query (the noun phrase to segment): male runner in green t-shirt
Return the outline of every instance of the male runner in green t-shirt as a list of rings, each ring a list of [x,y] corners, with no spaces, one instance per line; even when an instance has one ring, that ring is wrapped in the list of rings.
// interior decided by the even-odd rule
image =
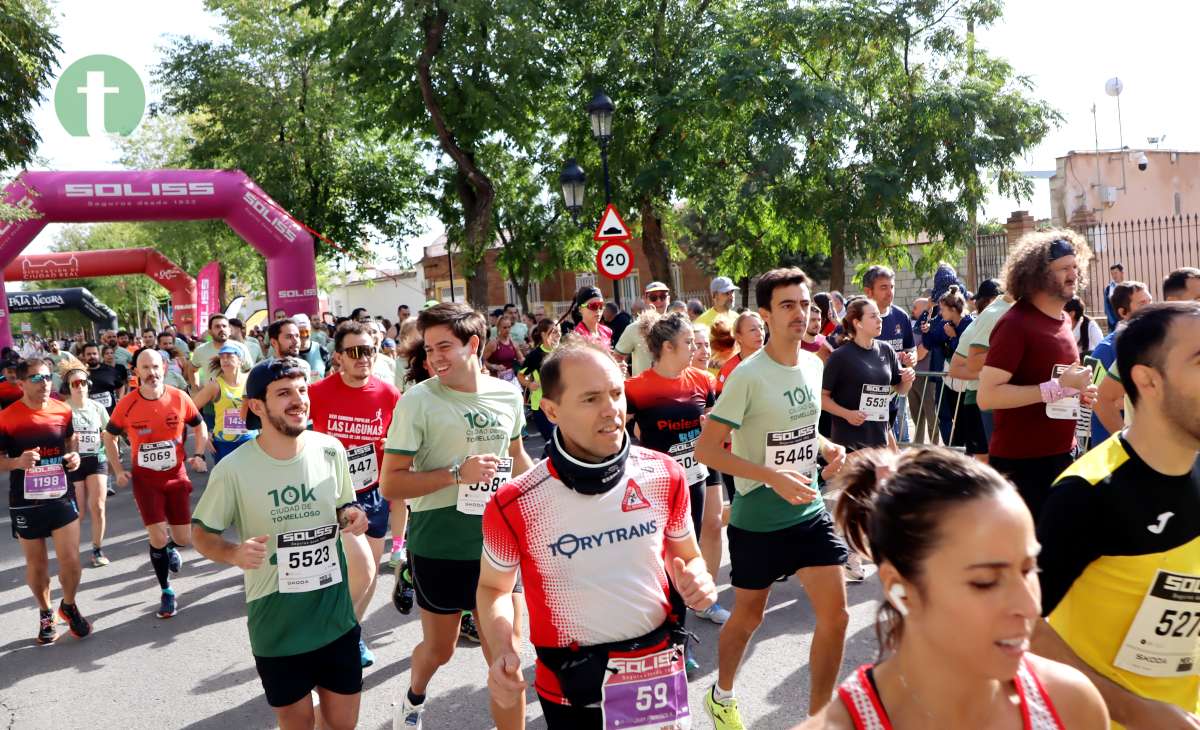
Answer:
[[[354,535],[364,534],[369,520],[356,502],[345,449],[335,437],[306,430],[309,416],[307,372],[294,357],[265,361],[252,370],[246,382],[247,427],[261,430],[259,435],[221,461],[213,471],[206,489],[193,514],[192,539],[198,551],[213,561],[234,565],[244,570],[250,641],[260,679],[281,728],[313,728],[316,716],[310,693],[317,689],[324,728],[353,728],[357,722],[363,677],[358,648],[360,632],[349,593],[345,559],[338,528]],[[225,541],[220,534],[232,525],[244,541],[238,544]]]
[[[482,557],[482,516],[485,505],[501,485],[534,466],[523,448],[521,433],[524,423],[522,396],[512,384],[483,374],[479,358],[488,333],[485,319],[464,304],[439,304],[421,312],[417,321],[433,377],[407,390],[396,407],[386,441],[380,491],[386,499],[406,499],[412,513],[409,524],[408,565],[421,615],[423,638],[412,653],[410,688],[397,709],[395,727],[420,728],[427,686],[437,668],[451,660],[454,651],[462,612],[474,610]],[[524,717],[524,703],[506,709],[492,704],[492,712],[500,727],[519,727]],[[488,667],[495,657],[490,646],[482,644]],[[524,611],[522,599],[513,602],[518,616]]]
[[[719,672],[717,682],[705,698],[705,707],[717,730],[742,729],[732,684],[748,643],[763,618],[771,587],[777,579],[795,574],[801,580],[813,607],[816,623],[810,651],[810,713],[815,713],[831,699],[841,661],[848,618],[846,593],[842,569],[849,553],[836,531],[815,484],[818,453],[826,459],[830,476],[845,461],[845,449],[821,437],[817,432],[823,366],[819,358],[801,348],[808,323],[811,300],[808,277],[798,268],[768,270],[756,283],[756,298],[771,335],[767,345],[733,370],[702,431],[695,453],[707,466],[735,476],[736,489],[728,531],[732,583],[736,594],[732,615],[721,630],[718,650]],[[722,447],[732,432],[732,452]]]

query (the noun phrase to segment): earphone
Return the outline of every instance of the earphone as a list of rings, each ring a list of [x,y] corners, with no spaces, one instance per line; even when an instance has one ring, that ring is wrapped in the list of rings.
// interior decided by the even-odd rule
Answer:
[[[905,587],[899,583],[894,583],[888,591],[889,602],[899,613],[903,617],[908,617],[909,610],[905,603],[907,596]]]

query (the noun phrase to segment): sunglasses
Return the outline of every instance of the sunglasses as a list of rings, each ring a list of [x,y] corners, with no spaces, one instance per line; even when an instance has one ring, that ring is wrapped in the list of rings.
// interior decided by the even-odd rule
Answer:
[[[589,310],[597,312],[601,311],[605,305],[603,301],[592,301],[583,305]]]
[[[652,302],[665,301],[669,299],[669,292],[653,292],[646,295],[648,300]]]
[[[360,345],[358,346],[352,346],[344,348],[340,351],[343,355],[352,359],[370,358],[374,356],[376,352],[375,347],[367,345]]]
[[[88,381],[84,379],[75,379],[77,380],[72,380],[69,384],[72,389],[78,389],[84,387],[88,384]]]
[[[53,380],[51,374],[37,374],[31,375],[26,379],[32,384],[39,384]]]

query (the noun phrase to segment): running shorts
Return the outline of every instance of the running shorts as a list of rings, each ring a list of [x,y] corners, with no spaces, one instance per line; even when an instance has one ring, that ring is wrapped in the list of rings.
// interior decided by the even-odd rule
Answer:
[[[133,479],[133,494],[144,524],[148,526],[165,522],[170,525],[190,525],[191,521],[190,496],[192,489],[190,482],[183,480],[175,480],[162,485],[146,484],[143,480]]]
[[[783,529],[769,532],[755,532],[728,525],[728,536],[732,583],[735,588],[758,590],[768,588],[779,578],[789,576],[804,568],[844,565],[848,557],[848,550],[843,540],[836,532],[833,521],[828,512],[824,510],[811,519]]]
[[[48,500],[41,504],[16,507],[10,507],[10,515],[13,537],[30,540],[50,538],[54,530],[65,526],[79,518],[74,500],[69,495],[58,499]]]
[[[432,558],[419,556],[409,552],[407,556],[409,573],[414,587],[418,606],[431,613],[445,615],[475,610],[477,589],[480,573],[480,561]],[[523,593],[523,587],[519,577],[512,592]]]
[[[356,501],[364,510],[368,519],[368,527],[365,534],[371,538],[381,539],[386,537],[389,527],[390,506],[388,500],[382,497],[377,486],[356,494]]]
[[[352,629],[323,647],[297,655],[273,657],[255,657],[255,664],[269,705],[276,708],[287,707],[308,696],[315,687],[344,695],[352,695],[362,692],[362,670],[359,646],[361,627],[356,624]]]
[[[73,482],[82,482],[89,476],[98,474],[107,476],[107,462],[100,460],[98,455],[81,455],[79,468],[75,471],[68,473],[69,479]]]

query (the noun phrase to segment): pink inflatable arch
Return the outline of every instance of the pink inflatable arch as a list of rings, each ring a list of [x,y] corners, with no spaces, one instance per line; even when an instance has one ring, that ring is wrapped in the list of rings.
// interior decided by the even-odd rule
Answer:
[[[49,222],[107,222],[116,221],[221,219],[266,258],[268,303],[271,313],[281,308],[288,314],[316,314],[318,310],[314,244],[311,235],[240,170],[157,170],[149,171],[120,171],[24,172],[5,188],[4,202],[39,212],[39,218],[0,224],[0,269],[6,268]],[[0,347],[13,343],[4,287],[0,278]]]

